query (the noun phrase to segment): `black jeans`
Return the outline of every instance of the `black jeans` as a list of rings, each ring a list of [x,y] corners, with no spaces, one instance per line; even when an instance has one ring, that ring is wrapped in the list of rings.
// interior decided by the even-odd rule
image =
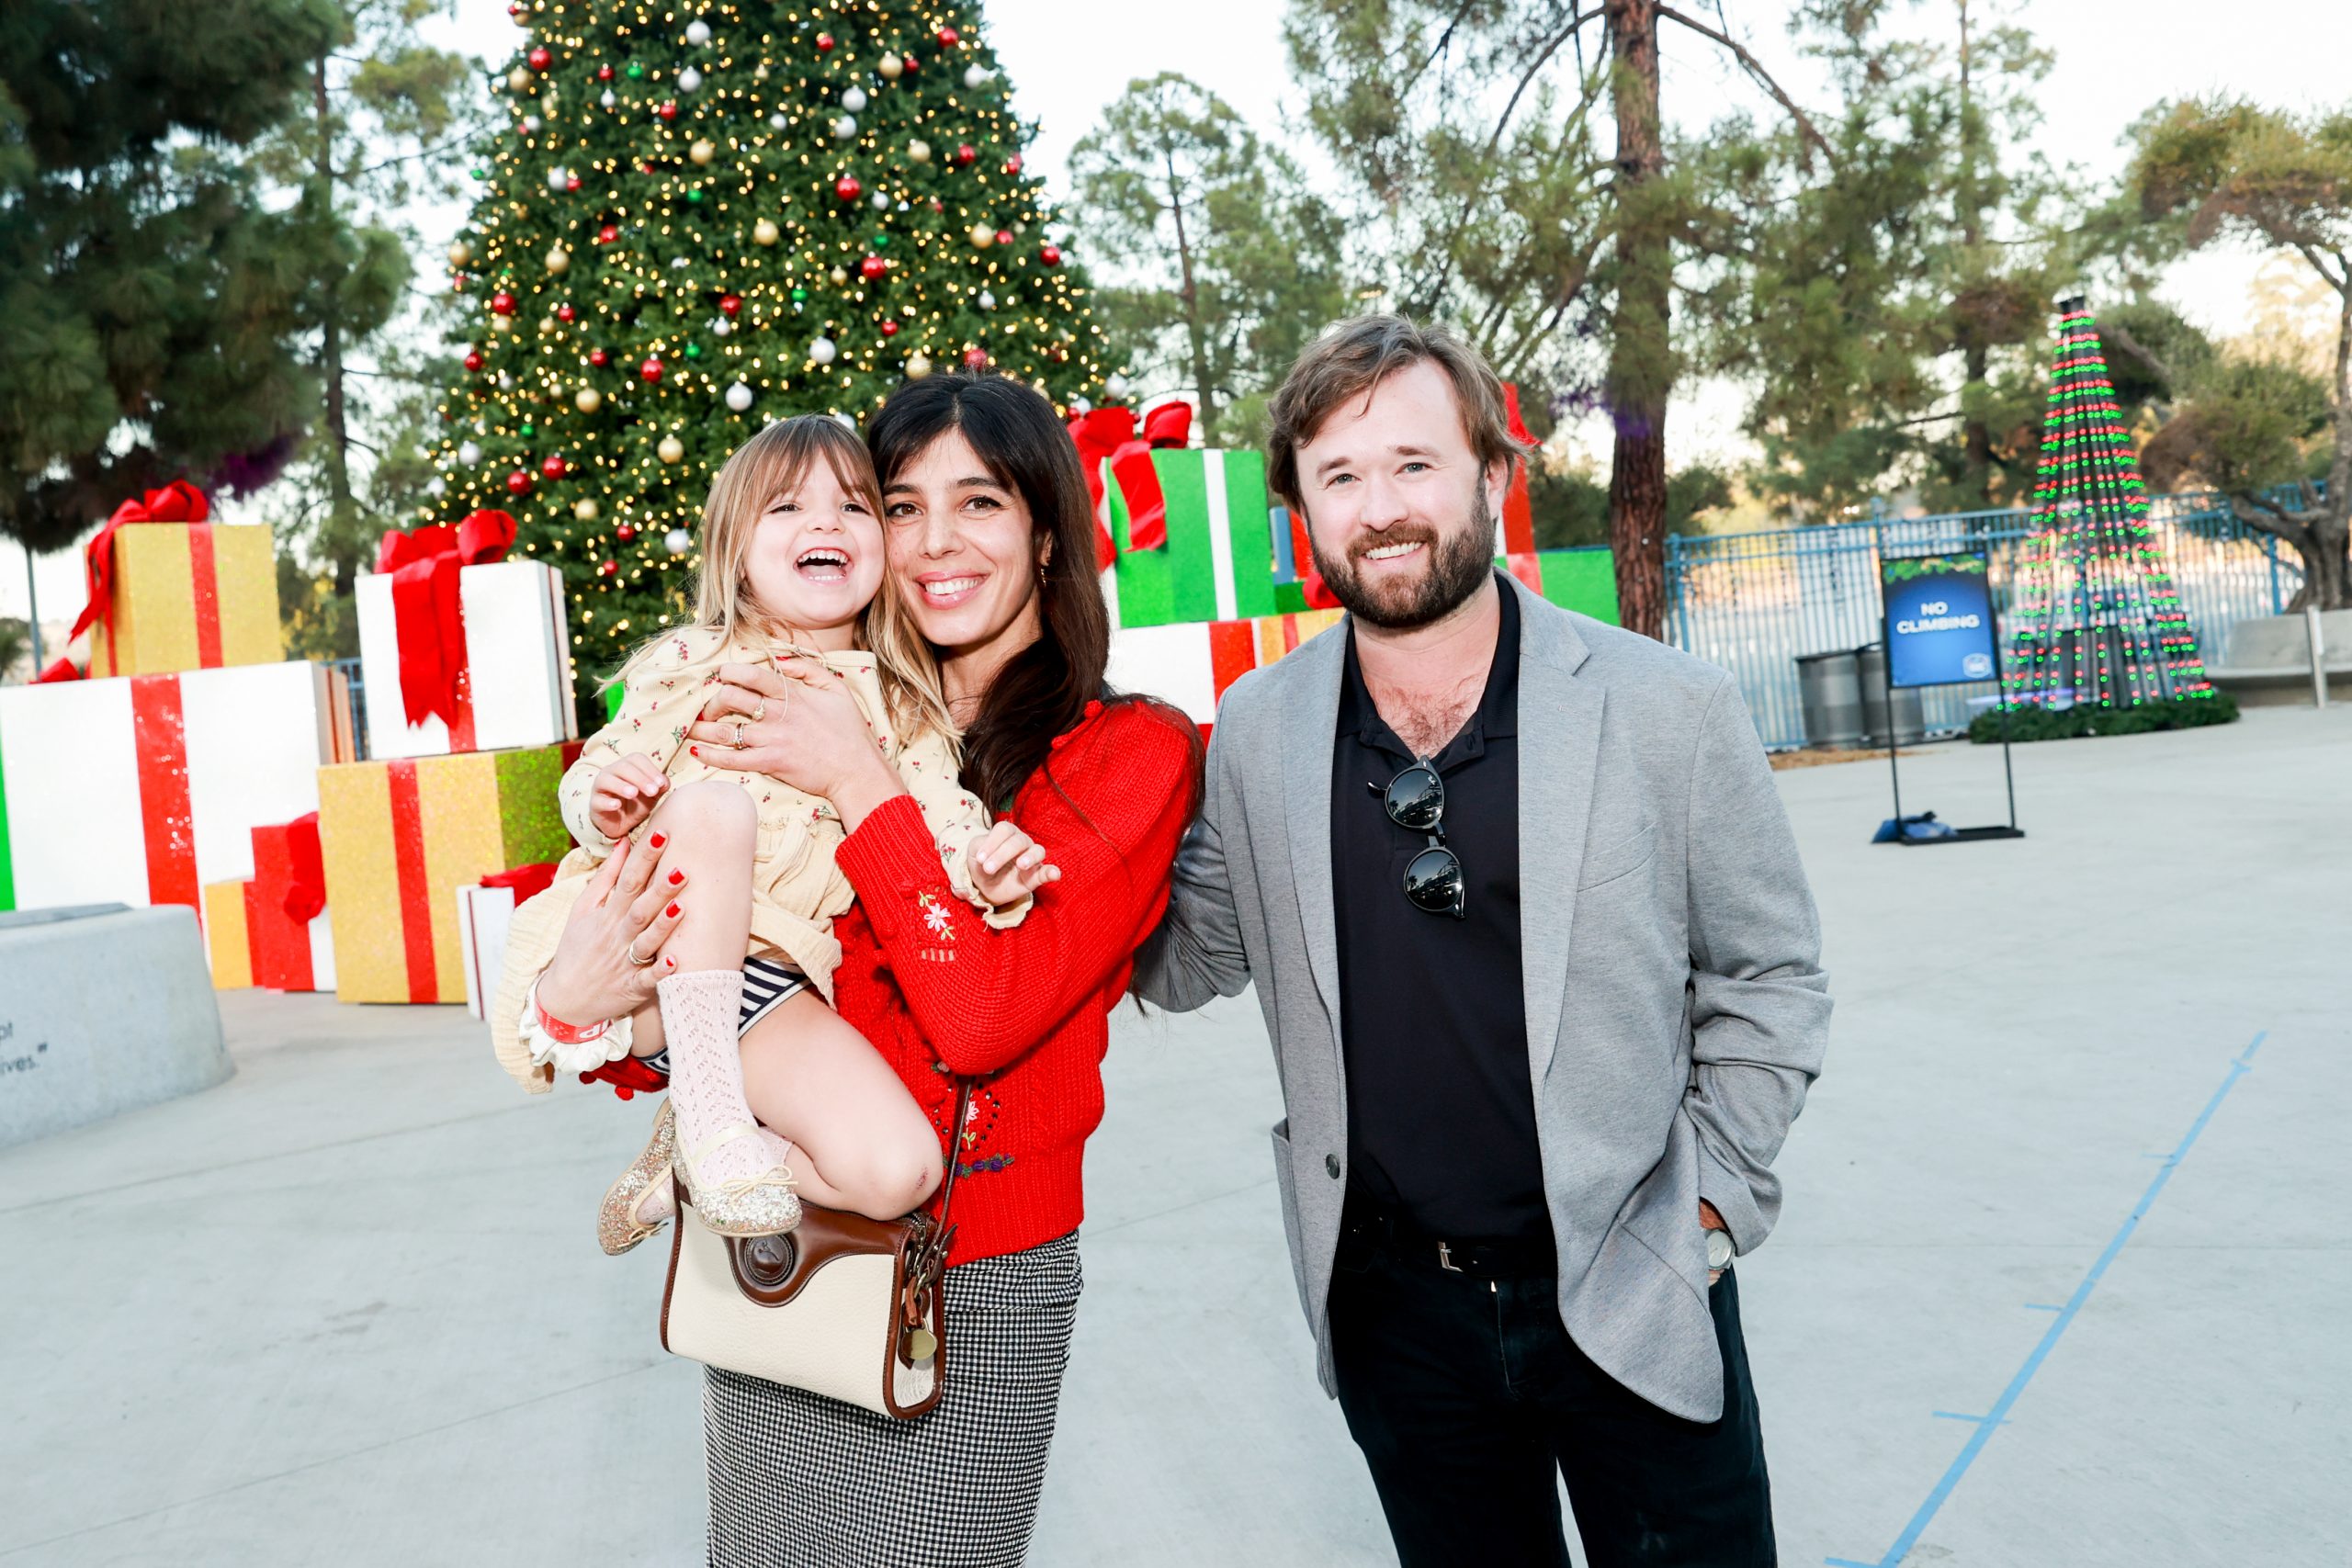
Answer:
[[[1760,1427],[1738,1321],[1736,1281],[1728,1270],[1709,1292],[1726,1377],[1724,1416],[1712,1424],[1689,1421],[1663,1412],[1611,1380],[1574,1345],[1559,1319],[1554,1278],[1492,1279],[1453,1273],[1351,1235],[1343,1237],[1329,1303],[1339,1395],[1351,1435],[1365,1455],[1404,1568],[1462,1564],[1569,1568],[1554,1470],[1564,1480],[1589,1568],[1767,1568],[1777,1562]]]

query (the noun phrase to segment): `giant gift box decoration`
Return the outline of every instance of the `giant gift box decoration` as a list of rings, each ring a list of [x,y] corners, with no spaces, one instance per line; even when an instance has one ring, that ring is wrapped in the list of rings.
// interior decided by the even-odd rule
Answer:
[[[557,789],[571,747],[548,746],[526,750],[366,761],[319,770],[320,827],[339,998],[347,1001],[462,1003],[468,995],[455,890],[512,867],[560,860],[571,841],[558,812]]]
[[[201,921],[214,987],[218,990],[250,988],[254,983],[251,937],[253,885],[249,878],[209,884],[202,888]]]
[[[254,874],[248,911],[254,984],[286,991],[330,991],[335,988],[334,959],[330,916],[326,913],[322,855],[318,813],[312,812],[288,822],[255,828],[253,831]]]
[[[183,479],[123,503],[85,547],[87,599],[71,635],[90,634],[88,674],[94,677],[163,673],[279,661],[283,658],[272,534],[266,525],[213,524],[204,494]],[[73,673],[61,660],[51,676]]]
[[[504,559],[515,525],[505,513],[481,512],[460,523],[386,534],[376,573],[360,576],[355,587],[370,757],[423,756],[546,745],[577,738],[577,716],[571,694],[567,604],[559,572],[542,561]]]
[[[1273,554],[1262,456],[1253,451],[1185,449],[1192,410],[1175,402],[1151,411],[1141,439],[1122,433],[1133,430],[1133,411],[1099,408],[1071,422],[1098,504],[1098,556],[1107,569],[1104,585],[1116,626],[1144,626],[1244,618],[1274,613]]]
[[[470,1017],[483,1019],[489,998],[494,995],[503,967],[509,930],[515,908],[549,886],[558,868],[553,863],[538,863],[482,878],[479,884],[458,886],[455,895],[467,1010]]]
[[[203,887],[254,875],[253,829],[316,809],[319,766],[334,761],[334,682],[322,665],[290,662],[0,688],[0,909],[99,903],[203,905]]]

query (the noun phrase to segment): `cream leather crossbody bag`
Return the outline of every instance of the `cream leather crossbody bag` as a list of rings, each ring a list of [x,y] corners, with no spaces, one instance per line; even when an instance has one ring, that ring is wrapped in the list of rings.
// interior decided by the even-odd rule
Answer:
[[[953,1152],[968,1111],[971,1085],[960,1082],[938,1221],[921,1212],[888,1223],[804,1203],[799,1227],[782,1236],[723,1238],[701,1224],[682,1184],[673,1178],[677,1214],[660,1331],[665,1349],[713,1367],[797,1388],[901,1419],[922,1416],[936,1404],[944,1389],[947,1348],[941,1276],[954,1233],[949,1222],[956,1163]]]

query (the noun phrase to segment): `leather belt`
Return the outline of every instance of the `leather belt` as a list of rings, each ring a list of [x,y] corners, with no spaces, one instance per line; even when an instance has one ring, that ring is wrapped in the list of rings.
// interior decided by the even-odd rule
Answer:
[[[1343,1217],[1343,1236],[1353,1236],[1403,1260],[1444,1271],[1491,1280],[1507,1280],[1553,1277],[1557,1270],[1555,1249],[1549,1237],[1539,1240],[1458,1240],[1436,1235],[1389,1212],[1351,1204]]]

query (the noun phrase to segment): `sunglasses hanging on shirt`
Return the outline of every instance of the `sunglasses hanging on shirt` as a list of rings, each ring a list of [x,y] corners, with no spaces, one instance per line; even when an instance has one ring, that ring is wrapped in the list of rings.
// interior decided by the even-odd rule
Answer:
[[[1445,796],[1442,778],[1429,762],[1419,761],[1397,773],[1384,790],[1378,784],[1367,783],[1367,788],[1383,796],[1386,815],[1398,826],[1427,836],[1427,845],[1407,866],[1402,889],[1409,901],[1426,912],[1464,919],[1466,899],[1464,872],[1459,857],[1444,843],[1442,825]]]

